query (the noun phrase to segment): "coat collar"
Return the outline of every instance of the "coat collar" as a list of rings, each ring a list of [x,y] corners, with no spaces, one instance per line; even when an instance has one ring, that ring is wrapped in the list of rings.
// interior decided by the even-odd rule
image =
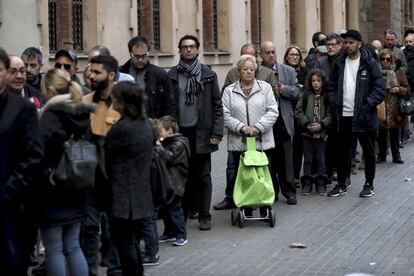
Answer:
[[[60,111],[71,114],[72,115],[76,115],[93,112],[96,108],[96,104],[77,102],[73,101],[70,94],[65,94],[61,95],[57,95],[51,98],[41,110],[40,115],[47,111]]]

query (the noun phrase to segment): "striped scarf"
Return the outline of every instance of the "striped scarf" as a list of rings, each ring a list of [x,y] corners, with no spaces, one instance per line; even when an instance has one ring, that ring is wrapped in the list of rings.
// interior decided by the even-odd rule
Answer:
[[[187,86],[187,88],[185,98],[185,102],[188,106],[194,104],[195,98],[196,93],[198,89],[197,84],[197,75],[198,77],[201,71],[201,64],[198,58],[196,58],[191,65],[186,64],[181,58],[177,67],[178,72],[183,73],[189,80]]]

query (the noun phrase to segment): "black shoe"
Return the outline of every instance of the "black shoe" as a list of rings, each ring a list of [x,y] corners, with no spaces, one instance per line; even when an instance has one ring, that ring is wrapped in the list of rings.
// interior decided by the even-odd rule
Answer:
[[[371,197],[375,194],[374,189],[372,184],[370,184],[366,183],[363,188],[363,189],[360,194],[360,197]]]
[[[327,193],[327,196],[332,197],[336,197],[344,195],[348,192],[347,191],[346,187],[343,187],[339,185],[336,185],[331,191]]]
[[[349,189],[351,186],[352,185],[351,180],[350,178],[347,178],[345,182],[345,185],[346,189]]]
[[[160,264],[160,257],[157,255],[153,256],[144,256],[144,258],[142,260],[142,264],[145,266],[155,266]]]
[[[211,226],[210,221],[209,219],[203,219],[200,221],[199,230],[204,231],[206,231],[211,230]]]
[[[376,161],[377,164],[381,163],[385,163],[386,162],[386,158],[378,157]]]
[[[237,208],[236,207],[234,203],[229,201],[225,199],[223,201],[218,203],[219,204],[214,205],[213,208],[215,210],[224,210]]]
[[[297,200],[295,195],[292,195],[288,197],[286,203],[289,205],[295,205],[297,204]]]
[[[405,162],[403,160],[399,159],[395,160],[393,160],[393,163],[399,164],[403,164]]]
[[[191,219],[198,219],[198,212],[194,211],[190,211],[188,218]]]

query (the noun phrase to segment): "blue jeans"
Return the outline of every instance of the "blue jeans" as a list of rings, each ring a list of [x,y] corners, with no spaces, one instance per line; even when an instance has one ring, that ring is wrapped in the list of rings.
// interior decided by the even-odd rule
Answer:
[[[165,207],[163,211],[163,219],[165,227],[164,230],[164,235],[170,237],[174,237],[178,239],[186,239],[187,235],[186,230],[186,226],[183,211],[181,206],[181,202],[182,198],[178,195],[174,195],[174,200]]]
[[[67,264],[71,275],[88,276],[88,267],[86,261],[79,244],[80,222],[76,222],[68,225],[52,226],[41,226],[41,232],[42,238],[46,251],[46,259],[47,275],[52,276],[56,275],[57,276],[66,275],[65,264],[65,256],[66,258]]]

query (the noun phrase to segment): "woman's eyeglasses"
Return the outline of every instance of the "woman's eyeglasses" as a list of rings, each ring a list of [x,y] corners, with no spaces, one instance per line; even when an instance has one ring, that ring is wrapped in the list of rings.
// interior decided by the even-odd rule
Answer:
[[[56,63],[55,66],[56,69],[61,69],[62,67],[66,70],[70,70],[72,66],[71,64],[64,64]]]

